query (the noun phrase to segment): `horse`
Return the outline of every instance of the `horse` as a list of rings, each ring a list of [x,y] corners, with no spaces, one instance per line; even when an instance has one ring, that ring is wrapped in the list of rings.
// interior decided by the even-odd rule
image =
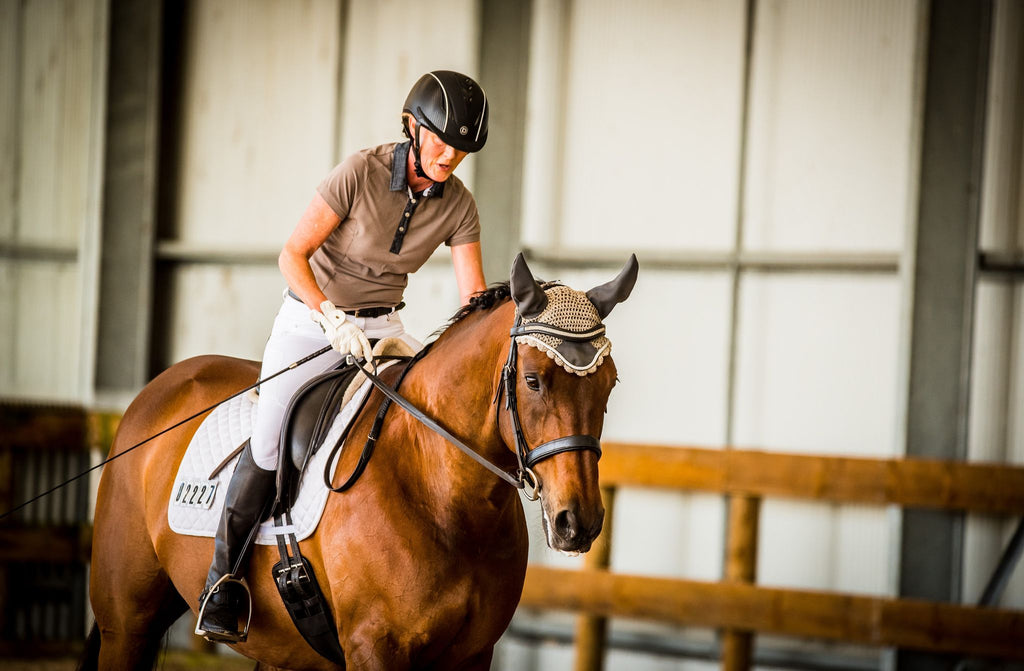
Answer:
[[[489,669],[495,643],[508,626],[520,598],[527,566],[528,534],[520,491],[469,458],[406,411],[392,408],[383,425],[371,460],[352,489],[330,496],[316,532],[299,544],[323,586],[345,657],[345,666],[338,666],[313,651],[292,624],[271,576],[277,548],[256,545],[246,575],[253,602],[249,638],[231,647],[258,662],[255,669]],[[559,285],[538,283],[519,256],[509,283],[493,286],[457,312],[419,361],[403,374],[400,395],[493,465],[539,490],[547,544],[570,555],[587,551],[602,529],[604,512],[598,481],[599,440],[610,392],[618,377],[607,350],[587,373],[571,369],[562,353],[528,340],[555,332],[567,337],[562,348],[597,347],[591,333],[603,334],[602,318],[629,294],[636,277],[635,255],[616,279],[585,294],[598,314],[598,326],[573,340],[574,331],[536,320]],[[197,419],[104,466],[96,499],[90,593],[95,622],[80,669],[151,669],[167,628],[190,608],[195,612],[213,552],[212,539],[180,535],[168,528],[167,508],[177,467],[199,423]],[[147,384],[124,413],[110,451],[111,459],[173,423],[257,381],[259,362],[209,354],[174,364]],[[349,435],[366,436],[383,396],[375,389]],[[344,449],[339,457],[338,476],[352,472],[360,450]],[[383,381],[394,384],[400,365],[381,372]],[[544,446],[542,461],[521,461]]]

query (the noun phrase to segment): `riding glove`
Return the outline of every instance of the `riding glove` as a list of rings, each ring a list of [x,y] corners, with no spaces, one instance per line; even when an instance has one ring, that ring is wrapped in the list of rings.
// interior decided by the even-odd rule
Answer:
[[[355,324],[347,320],[343,311],[339,309],[328,299],[320,304],[320,310],[311,311],[312,320],[320,325],[332,347],[343,356],[351,355],[362,358],[367,362],[372,361],[372,349],[366,336]]]

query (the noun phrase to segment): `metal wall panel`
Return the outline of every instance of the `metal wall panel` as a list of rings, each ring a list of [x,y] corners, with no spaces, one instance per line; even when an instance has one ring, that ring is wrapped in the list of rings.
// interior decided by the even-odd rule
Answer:
[[[753,275],[744,279],[741,301],[735,444],[797,452],[884,457],[897,455],[901,448],[893,430],[898,412],[897,395],[898,341],[901,300],[899,283],[895,277]]]
[[[77,263],[30,260],[0,263],[5,283],[10,280],[1,294],[5,312],[11,319],[2,324],[0,338],[5,358],[0,368],[0,395],[25,399],[73,401],[80,400],[79,350],[82,335],[76,326],[81,320],[81,300],[80,271]],[[67,328],[61,328],[58,323],[66,324]]]
[[[530,184],[543,179],[555,179],[555,202],[528,202],[526,212],[538,215],[541,226],[550,224],[549,245],[571,248],[690,249],[726,248],[732,243],[736,214],[745,14],[743,1],[722,2],[646,0],[627,4],[616,2],[571,2],[560,11],[540,10],[560,20],[559,30],[546,33],[555,44],[536,43],[531,72],[547,81],[546,89],[534,88],[529,131],[550,138],[546,154],[535,144],[526,169],[540,172]],[[549,67],[546,52],[565,59],[553,77],[542,72]],[[549,118],[541,108],[564,101],[559,117]],[[558,126],[552,130],[537,126],[554,121]]]
[[[642,267],[632,297],[610,314],[608,327],[620,380],[613,391],[606,421],[605,434],[609,440],[719,445],[726,441],[728,383],[730,282],[724,273],[679,273]],[[612,277],[615,270],[552,275],[587,289]]]
[[[19,224],[15,237],[22,242],[57,244],[76,247],[90,199],[90,157],[96,141],[91,114],[93,96],[102,95],[102,91],[93,91],[94,69],[104,53],[94,41],[94,35],[102,33],[102,26],[97,24],[97,2],[67,2],[36,1],[24,3],[23,33],[21,61],[20,119]]]
[[[173,219],[161,221],[161,249],[176,260],[165,260],[157,270],[157,369],[196,354],[218,353],[259,359],[285,284],[273,260],[314,193],[315,186],[334,164],[341,12],[339,0],[316,0],[309,2],[218,0],[186,5],[182,53],[177,174],[168,182],[178,188],[171,196]],[[195,256],[215,252],[223,255],[207,263],[191,263]],[[238,263],[238,253],[251,253],[261,260]]]
[[[3,102],[0,106],[0,137],[4,150],[0,158],[0,271],[4,283],[0,298],[0,352],[5,356],[0,371],[0,395],[69,400],[87,397],[93,341],[92,318],[82,313],[95,302],[95,238],[99,224],[99,189],[98,168],[102,154],[103,87],[106,58],[106,4],[105,0],[3,3],[0,70]]]
[[[785,0],[765,0],[757,3],[750,109],[750,132],[745,201],[744,244],[750,248],[781,250],[849,250],[898,251],[903,245],[904,223],[912,212],[916,146],[912,132],[916,100],[915,79],[918,47],[919,7],[915,0],[847,2],[792,2]]]
[[[364,147],[402,139],[400,116],[405,99],[413,83],[423,74],[431,70],[448,69],[462,72],[472,77],[479,77],[479,6],[474,0],[440,0],[431,4],[428,12],[423,5],[400,0],[350,0],[348,9],[342,79],[341,128],[338,157],[343,157]],[[472,186],[472,157],[459,167],[459,178]],[[480,82],[486,93],[486,82]]]
[[[2,2],[0,6],[0,158],[0,201],[0,241],[7,243],[13,239],[16,224],[18,161],[20,114],[19,104],[20,74],[20,27],[21,7],[17,2]]]
[[[741,295],[734,444],[770,450],[842,455],[895,456],[901,451],[896,432],[900,286],[896,277],[806,277],[755,275],[744,278]],[[880,594],[889,593],[891,580],[890,555],[891,540],[886,513],[878,508],[836,507],[769,500],[762,507],[758,577],[762,584]]]
[[[217,0],[189,3],[183,53],[184,82],[180,107],[182,131],[175,219],[163,237],[193,245],[239,248],[279,248],[308,203],[320,178],[333,166],[339,31],[339,1],[322,0],[300,3],[274,1]]]

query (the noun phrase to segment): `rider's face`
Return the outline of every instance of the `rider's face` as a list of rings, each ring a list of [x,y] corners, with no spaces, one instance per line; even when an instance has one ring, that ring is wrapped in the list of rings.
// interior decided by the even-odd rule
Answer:
[[[445,143],[434,133],[425,127],[414,127],[413,132],[419,132],[420,150],[420,159],[423,170],[433,182],[445,182],[462,160],[466,157],[467,152],[456,149]]]

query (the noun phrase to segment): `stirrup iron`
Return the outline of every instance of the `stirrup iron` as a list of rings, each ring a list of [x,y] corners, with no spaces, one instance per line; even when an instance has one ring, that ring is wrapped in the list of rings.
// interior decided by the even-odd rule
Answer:
[[[200,636],[211,642],[237,643],[246,641],[251,621],[253,608],[251,591],[243,578],[237,578],[232,574],[228,573],[220,577],[205,594],[197,616],[194,634]],[[211,634],[205,630],[201,629],[201,625],[206,608],[212,595],[218,592],[222,587],[232,583],[240,586],[244,589],[247,599],[247,615],[245,625],[241,632],[234,636],[226,634],[213,633],[210,639]]]

